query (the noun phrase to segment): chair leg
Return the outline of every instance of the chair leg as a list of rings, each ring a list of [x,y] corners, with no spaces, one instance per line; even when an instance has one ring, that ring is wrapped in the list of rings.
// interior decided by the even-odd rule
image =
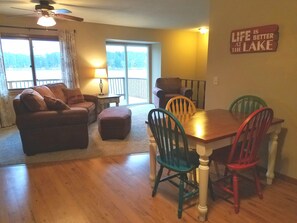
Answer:
[[[234,204],[234,208],[236,215],[239,211],[239,200],[238,185],[238,178],[237,173],[233,172],[232,175],[233,175],[232,180],[233,178],[233,190]]]
[[[160,167],[160,168],[158,172],[157,176],[155,180],[155,184],[152,192],[152,197],[154,197],[157,191],[158,186],[163,172],[163,168],[165,167],[161,166]]]
[[[263,199],[262,189],[261,188],[259,176],[258,172],[256,168],[254,168],[253,173],[254,174],[254,178],[256,186],[256,190],[258,195],[260,199]]]
[[[182,216],[183,203],[184,199],[184,181],[185,181],[187,176],[185,175],[187,174],[181,174],[181,177],[179,187],[179,193],[178,208],[178,218],[180,219]]]

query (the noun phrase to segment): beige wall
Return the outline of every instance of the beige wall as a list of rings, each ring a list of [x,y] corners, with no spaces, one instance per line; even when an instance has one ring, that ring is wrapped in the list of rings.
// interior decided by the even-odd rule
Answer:
[[[282,1],[276,0],[266,0],[260,1],[256,0],[240,1],[240,5],[237,0],[212,0],[210,10],[210,25],[207,79],[206,108],[228,108],[229,104],[238,96],[246,94],[253,94],[262,97],[274,111],[276,117],[284,118],[285,122],[283,126],[283,131],[280,135],[279,152],[276,167],[277,171],[293,178],[297,179],[297,141],[296,137],[297,129],[297,102],[296,98],[297,92],[297,15],[296,11],[297,7],[297,0],[291,0]],[[239,54],[230,54],[229,50],[230,40],[230,34],[232,30],[265,25],[279,24],[279,41],[277,52],[263,53]],[[219,81],[219,85],[213,85],[212,82],[216,75]]]
[[[196,79],[200,78],[205,80],[206,68],[206,60],[207,44],[198,32],[177,30],[160,30],[124,27],[87,23],[70,22],[58,20],[57,24],[54,28],[62,29],[64,28],[76,30],[76,43],[78,55],[78,63],[80,84],[81,88],[84,93],[94,93],[98,92],[98,81],[93,79],[94,67],[106,66],[106,58],[105,41],[109,39],[114,39],[132,41],[144,41],[154,43],[160,43],[161,49],[161,76],[179,76],[185,78]],[[36,18],[32,19],[27,19],[23,17],[5,17],[0,15],[0,25],[9,25],[31,27],[35,26]],[[19,30],[9,29],[5,29],[11,32],[18,32]],[[37,33],[45,34],[50,32],[44,31]],[[4,30],[0,26],[0,32]],[[23,33],[27,30],[21,30]]]

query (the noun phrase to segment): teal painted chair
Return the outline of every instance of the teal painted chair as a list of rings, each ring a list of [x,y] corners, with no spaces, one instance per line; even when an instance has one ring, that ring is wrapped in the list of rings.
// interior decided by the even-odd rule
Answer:
[[[265,101],[259,97],[257,96],[249,95],[246,95],[242,96],[233,101],[230,106],[229,109],[232,113],[240,113],[248,115],[252,113],[254,111],[258,109],[263,107],[267,107],[267,105]]]
[[[178,209],[178,218],[182,217],[183,204],[185,200],[198,194],[198,185],[195,177],[197,172],[195,172],[193,181],[188,179],[187,174],[195,171],[199,164],[199,155],[194,151],[189,151],[188,146],[188,141],[182,126],[175,116],[171,113],[163,109],[159,108],[160,109],[152,109],[148,115],[148,123],[157,145],[159,155],[157,155],[156,159],[160,166],[158,173],[155,180],[155,184],[152,192],[152,196],[155,197],[160,182],[168,181],[179,188]],[[164,167],[174,173],[170,175],[162,176]],[[211,187],[211,195],[213,195]]]

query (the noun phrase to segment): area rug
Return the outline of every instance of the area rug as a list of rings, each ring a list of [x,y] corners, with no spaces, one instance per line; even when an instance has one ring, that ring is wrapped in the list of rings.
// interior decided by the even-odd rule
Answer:
[[[151,104],[141,105],[129,106],[132,112],[132,121],[131,130],[128,136],[123,140],[102,140],[98,132],[97,122],[93,123],[89,126],[89,144],[87,149],[75,149],[63,151],[39,154],[31,156],[27,156],[23,153],[21,141],[19,133],[16,127],[12,127],[0,129],[0,166],[16,164],[23,164],[38,163],[59,161],[92,158],[102,156],[107,156],[137,153],[149,151],[149,143],[147,133],[147,127],[145,123],[148,113],[154,106]]]

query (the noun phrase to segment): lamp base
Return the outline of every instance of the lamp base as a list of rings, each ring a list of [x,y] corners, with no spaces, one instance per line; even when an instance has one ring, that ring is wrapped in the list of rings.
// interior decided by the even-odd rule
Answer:
[[[102,96],[104,95],[104,93],[100,93],[97,95]]]

